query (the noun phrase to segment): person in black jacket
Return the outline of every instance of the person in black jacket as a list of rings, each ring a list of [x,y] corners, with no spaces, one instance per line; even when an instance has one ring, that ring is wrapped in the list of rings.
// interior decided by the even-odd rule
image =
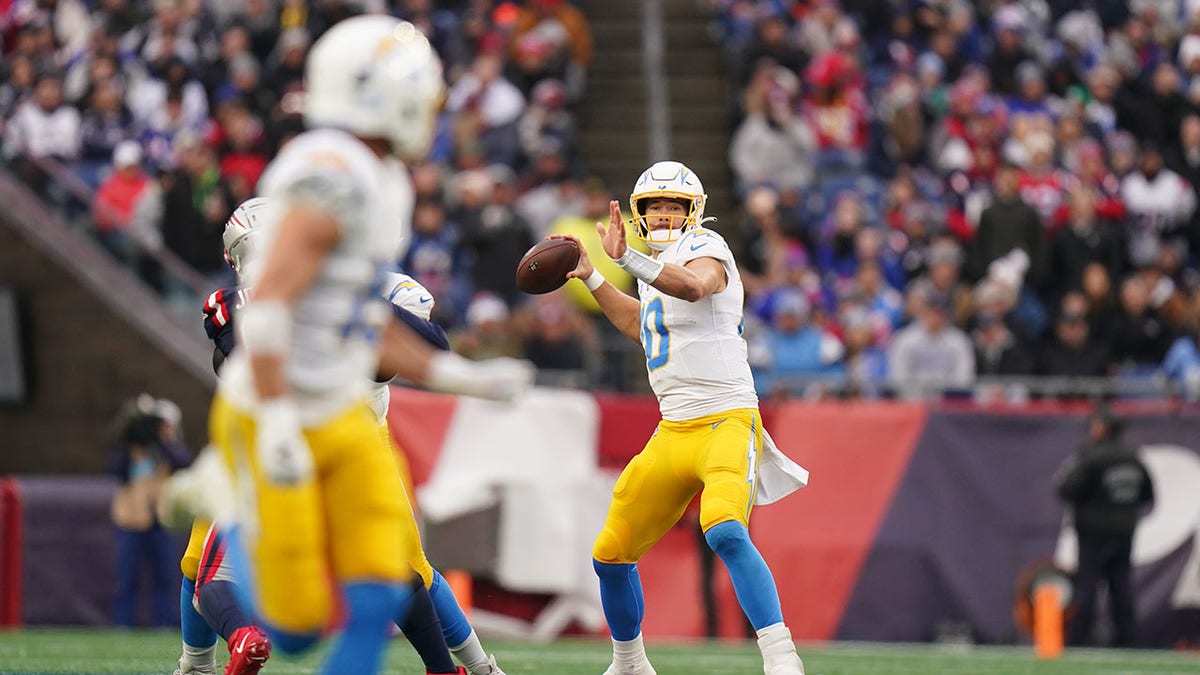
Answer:
[[[1123,423],[1106,408],[1100,407],[1089,419],[1088,438],[1061,468],[1056,479],[1058,496],[1071,508],[1079,545],[1078,565],[1075,577],[1075,614],[1072,618],[1067,637],[1070,645],[1086,645],[1091,637],[1098,583],[1103,579],[1108,587],[1113,624],[1115,646],[1133,646],[1135,630],[1133,590],[1131,580],[1132,536],[1140,518],[1154,504],[1154,491],[1150,474],[1134,449],[1120,439]]]

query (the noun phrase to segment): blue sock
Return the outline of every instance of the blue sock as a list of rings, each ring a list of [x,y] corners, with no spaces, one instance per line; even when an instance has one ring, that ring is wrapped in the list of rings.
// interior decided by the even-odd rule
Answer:
[[[235,595],[235,583],[217,580],[202,584],[199,591],[199,598],[202,614],[211,626],[215,627],[220,636],[228,643],[236,630],[254,624],[249,615],[240,605]]]
[[[602,604],[613,639],[620,641],[631,641],[640,634],[640,624],[644,615],[644,600],[640,578],[635,563],[616,564],[593,561],[594,569],[599,578]]]
[[[440,621],[444,638],[447,645],[451,647],[457,647],[465,642],[469,638],[472,628],[450,586],[438,571],[434,570],[432,583],[429,591],[437,616]]]
[[[412,590],[405,586],[374,582],[360,582],[346,585],[344,591],[346,606],[346,625],[334,644],[320,672],[329,675],[374,675],[380,666],[389,637],[392,620],[397,617],[402,620],[405,616],[397,614],[397,608],[404,604]]]
[[[217,639],[217,634],[194,607],[192,601],[195,591],[195,581],[184,577],[181,584],[180,597],[180,615],[182,639],[185,644],[194,648],[205,649],[214,645]]]
[[[267,632],[272,644],[272,648],[290,656],[300,655],[315,645],[320,638],[319,633],[304,634],[287,632],[273,627],[262,621],[259,625]]]
[[[405,637],[419,654],[427,673],[458,673],[457,669],[450,654],[441,625],[429,592],[419,578],[412,591],[411,602],[406,617],[397,622]]]
[[[709,546],[720,558],[728,570],[738,601],[754,629],[759,630],[767,626],[783,621],[780,601],[773,577],[763,558],[751,541],[746,527],[735,521],[724,521],[713,526],[704,533]]]

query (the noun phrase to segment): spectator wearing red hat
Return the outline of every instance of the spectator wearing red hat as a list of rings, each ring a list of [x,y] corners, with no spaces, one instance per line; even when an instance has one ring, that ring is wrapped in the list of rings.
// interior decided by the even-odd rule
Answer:
[[[815,135],[818,150],[823,156],[823,163],[845,166],[860,166],[869,140],[869,106],[858,79],[858,74],[845,56],[837,52],[827,52],[816,57],[805,70],[805,78],[811,88],[802,105],[802,114]]]

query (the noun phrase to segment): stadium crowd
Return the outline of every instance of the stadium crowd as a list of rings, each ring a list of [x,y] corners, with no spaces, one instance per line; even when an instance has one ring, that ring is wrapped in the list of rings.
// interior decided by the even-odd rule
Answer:
[[[0,88],[0,130],[4,163],[51,202],[62,203],[84,231],[167,295],[184,294],[184,305],[199,311],[200,300],[162,270],[148,250],[167,249],[218,287],[233,285],[233,275],[222,256],[219,236],[232,209],[253,194],[261,173],[283,143],[302,130],[300,94],[306,50],[327,28],[348,15],[384,11],[413,22],[429,36],[445,65],[449,93],[429,161],[412,169],[416,193],[414,227],[403,267],[436,295],[435,319],[460,336],[461,349],[478,356],[498,352],[527,356],[543,367],[580,373],[595,332],[573,304],[558,296],[530,303],[516,290],[513,272],[521,255],[561,217],[581,215],[587,201],[572,109],[580,102],[592,53],[590,26],[580,10],[564,0],[434,2],[418,0],[7,0],[0,2],[0,39],[4,75]],[[94,198],[89,210],[80,208],[79,194],[63,191],[64,183],[83,184]]]
[[[979,376],[1083,377],[1172,383],[1194,396],[1200,393],[1200,279],[1194,263],[1200,250],[1200,3],[1195,0],[710,0],[733,87],[730,157],[740,209],[736,226],[720,228],[735,242],[747,292],[747,336],[762,395],[828,386],[868,395],[971,388]],[[437,297],[435,317],[456,335],[456,348],[471,355],[525,355],[569,384],[627,387],[631,369],[620,367],[594,302],[580,289],[533,299],[516,291],[512,269],[530,244],[550,232],[587,232],[611,199],[625,196],[586,176],[573,113],[584,91],[592,47],[587,19],[567,0],[467,1],[445,6],[425,0],[246,0],[8,0],[1,24],[5,68],[0,100],[5,161],[29,184],[54,199],[45,159],[61,163],[96,194],[86,228],[110,251],[168,294],[173,285],[135,243],[168,249],[219,286],[232,279],[215,243],[229,211],[251,193],[270,156],[301,127],[297,98],[307,48],[329,25],[352,13],[384,10],[413,21],[429,34],[446,64],[450,95],[430,161],[412,169],[417,196],[411,244],[402,264]],[[629,279],[608,269],[605,275],[628,288]]]
[[[966,390],[980,376],[1167,378],[1195,396],[1200,367],[1196,345],[1198,300],[1196,191],[1200,188],[1200,4],[1192,0],[992,0],[714,0],[713,5],[736,90],[730,161],[743,204],[741,257],[754,324],[747,329],[763,393],[787,386],[789,376],[827,377],[871,388],[888,382],[902,394],[925,385]]]

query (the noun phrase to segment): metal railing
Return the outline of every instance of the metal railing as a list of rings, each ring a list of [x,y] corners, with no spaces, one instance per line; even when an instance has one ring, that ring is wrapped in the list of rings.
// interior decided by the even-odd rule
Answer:
[[[139,253],[154,261],[172,278],[177,280],[196,296],[203,297],[212,291],[211,282],[185,262],[168,248],[147,239],[144,233],[137,231],[131,231],[130,236]],[[101,214],[118,221],[120,216],[104,205],[96,203],[94,190],[68,167],[61,162],[51,157],[36,158],[28,155],[22,157],[36,166],[65,193],[68,198],[75,200],[93,213],[98,210]]]

